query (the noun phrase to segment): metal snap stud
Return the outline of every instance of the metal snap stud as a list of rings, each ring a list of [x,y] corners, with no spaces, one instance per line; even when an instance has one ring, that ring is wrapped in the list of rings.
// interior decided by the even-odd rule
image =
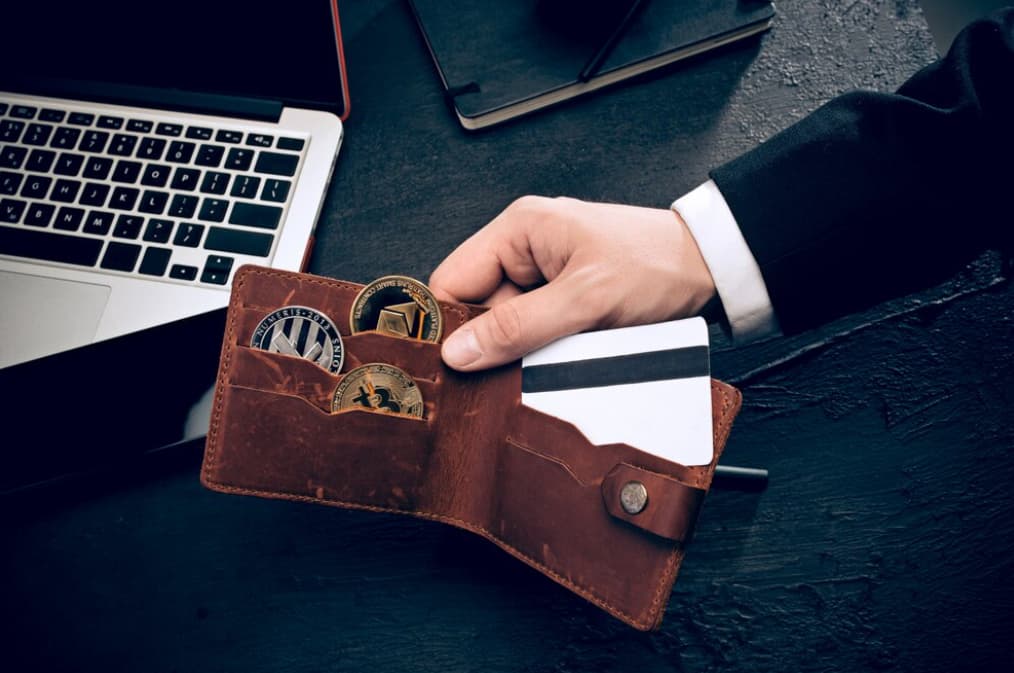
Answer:
[[[624,511],[632,516],[640,513],[646,508],[648,501],[648,495],[646,487],[640,482],[636,481],[629,481],[622,488],[619,496],[621,505]]]

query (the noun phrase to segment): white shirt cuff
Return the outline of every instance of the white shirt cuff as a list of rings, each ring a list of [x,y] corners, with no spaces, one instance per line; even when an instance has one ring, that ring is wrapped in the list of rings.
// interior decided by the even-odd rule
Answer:
[[[711,179],[672,203],[671,208],[679,213],[689,228],[711,273],[734,339],[738,342],[750,341],[779,333],[780,329],[759,267],[745,240],[733,215],[717,186]]]

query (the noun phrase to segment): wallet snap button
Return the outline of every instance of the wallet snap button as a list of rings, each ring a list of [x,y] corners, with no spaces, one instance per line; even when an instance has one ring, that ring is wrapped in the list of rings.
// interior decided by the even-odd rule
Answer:
[[[620,503],[623,509],[627,514],[634,515],[638,514],[646,508],[648,500],[648,495],[646,487],[640,482],[636,481],[628,481],[622,488],[619,495]]]

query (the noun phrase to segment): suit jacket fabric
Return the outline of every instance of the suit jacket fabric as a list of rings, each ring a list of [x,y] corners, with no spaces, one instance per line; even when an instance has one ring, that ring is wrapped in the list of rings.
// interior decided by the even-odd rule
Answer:
[[[835,99],[762,145],[710,173],[729,205],[762,272],[776,314],[784,333],[795,333],[885,299],[942,281],[989,247],[1011,252],[1014,239],[1014,197],[1014,8],[966,26],[945,57],[917,73],[894,94],[854,92]]]

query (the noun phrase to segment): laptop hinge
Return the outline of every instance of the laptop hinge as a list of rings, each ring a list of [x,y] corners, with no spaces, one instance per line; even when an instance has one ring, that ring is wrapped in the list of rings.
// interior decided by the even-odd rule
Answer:
[[[87,100],[95,102],[142,107],[149,107],[181,112],[230,116],[260,121],[278,122],[283,107],[281,102],[262,99],[229,96],[172,89],[165,89],[75,80],[39,79],[29,81],[0,81],[0,87],[29,94]]]

